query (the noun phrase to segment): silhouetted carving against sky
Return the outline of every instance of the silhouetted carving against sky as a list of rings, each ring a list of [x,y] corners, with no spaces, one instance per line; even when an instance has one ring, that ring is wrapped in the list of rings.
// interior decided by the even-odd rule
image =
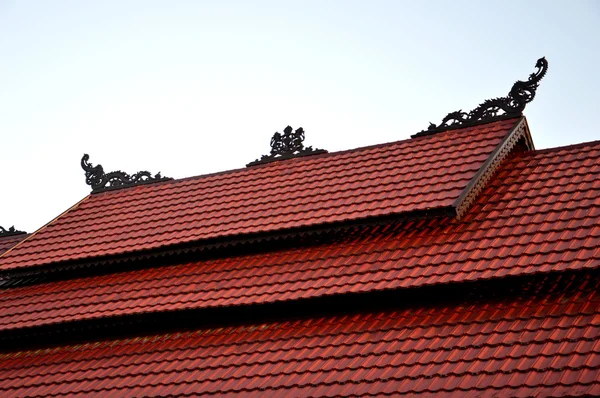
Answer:
[[[518,78],[523,80],[541,55],[548,59],[552,68],[525,112],[537,149],[600,139],[595,117],[600,106],[600,80],[598,74],[600,39],[600,3],[592,1],[557,2],[512,0],[499,4],[487,2],[407,1],[281,2],[277,1],[183,2],[110,1],[47,2],[41,1],[0,2],[0,131],[2,135],[0,223],[32,233],[90,193],[79,165],[82,153],[89,153],[108,170],[151,170],[179,178],[238,168],[268,152],[271,135],[289,124],[308,132],[307,144],[330,152],[405,139],[427,127],[430,121],[438,124],[450,111],[475,109],[484,99],[503,97]]]

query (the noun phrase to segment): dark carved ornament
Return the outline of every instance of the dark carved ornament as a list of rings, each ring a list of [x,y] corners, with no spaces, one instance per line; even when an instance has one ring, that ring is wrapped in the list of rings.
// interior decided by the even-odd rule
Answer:
[[[157,182],[162,181],[172,180],[172,178],[162,177],[160,172],[153,176],[147,171],[141,171],[131,175],[121,171],[116,171],[104,173],[103,167],[99,164],[95,166],[88,162],[89,158],[89,154],[84,154],[81,161],[81,165],[86,174],[86,183],[92,187],[92,193],[128,187],[132,186]]]
[[[305,138],[305,134],[303,128],[298,128],[295,132],[291,126],[287,126],[284,130],[284,133],[275,132],[270,142],[271,150],[270,155],[265,155],[253,162],[247,164],[247,167],[255,165],[267,163],[275,161],[304,156],[325,153],[328,151],[321,149],[313,149],[312,146],[308,147],[304,146],[303,142]]]
[[[527,103],[531,102],[534,99],[539,83],[546,74],[548,69],[548,63],[545,57],[538,59],[536,65],[537,71],[531,74],[527,81],[518,81],[514,83],[509,93],[506,97],[496,98],[487,100],[468,113],[461,110],[449,113],[438,126],[430,122],[429,128],[411,137],[416,137],[453,129],[461,128],[493,121],[522,116]]]
[[[13,226],[7,229],[6,229],[1,226],[0,227],[0,237],[10,236],[15,235],[24,234],[27,232],[16,230]]]

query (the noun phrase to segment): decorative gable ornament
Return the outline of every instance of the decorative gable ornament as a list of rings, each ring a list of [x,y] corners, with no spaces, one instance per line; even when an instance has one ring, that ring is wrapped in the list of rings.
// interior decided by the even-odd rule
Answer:
[[[16,230],[14,226],[9,227],[11,228],[6,229],[1,226],[0,227],[0,237],[10,236],[14,235],[25,234],[26,232],[18,230]]]
[[[323,153],[327,153],[327,151],[322,149],[313,149],[312,146],[308,147],[304,147],[305,134],[303,128],[301,127],[294,131],[291,126],[287,126],[284,130],[284,133],[275,132],[270,142],[271,150],[270,155],[264,155],[259,159],[247,164],[247,167],[271,162],[281,160],[310,155],[314,155]]]
[[[527,103],[531,102],[534,99],[539,83],[546,74],[548,69],[548,63],[545,57],[538,59],[535,66],[538,70],[531,74],[527,81],[518,81],[514,83],[509,93],[506,97],[496,98],[487,100],[468,113],[461,110],[449,113],[438,126],[430,122],[429,128],[412,136],[413,138],[453,129],[462,128],[494,121],[522,116]]]
[[[121,171],[115,171],[104,174],[103,167],[99,164],[95,166],[88,162],[89,158],[89,154],[84,154],[81,160],[81,165],[85,173],[86,179],[86,183],[92,187],[92,193],[94,193],[128,187],[138,185],[171,180],[172,178],[161,176],[160,172],[152,176],[150,172],[146,171],[141,171],[131,175]]]

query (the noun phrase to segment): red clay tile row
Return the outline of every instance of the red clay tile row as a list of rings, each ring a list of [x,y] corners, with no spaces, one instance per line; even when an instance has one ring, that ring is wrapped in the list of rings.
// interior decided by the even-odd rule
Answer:
[[[29,234],[18,234],[16,235],[12,235],[1,237],[0,238],[0,255],[16,245],[17,244],[29,236]]]
[[[555,237],[562,235],[562,231],[534,235],[526,240],[544,242],[540,245],[519,244],[511,248],[498,247],[499,258],[487,258],[484,251],[474,252],[469,260],[460,262],[462,245],[444,253],[430,254],[414,259],[415,250],[399,251],[397,246],[375,247],[368,241],[354,248],[354,253],[343,246],[338,252],[320,253],[330,257],[313,259],[314,253],[308,253],[304,256],[252,256],[235,261],[224,260],[191,265],[151,270],[76,281],[70,281],[5,291],[0,305],[8,312],[23,319],[31,318],[30,313],[41,311],[48,318],[54,318],[54,312],[64,307],[73,318],[88,312],[84,307],[115,309],[124,306],[129,309],[132,300],[145,300],[144,306],[149,308],[153,299],[164,298],[159,302],[173,304],[194,301],[201,305],[218,305],[219,297],[240,298],[241,289],[249,290],[241,298],[252,301],[252,289],[284,291],[290,295],[308,285],[313,291],[332,278],[338,278],[336,285],[344,288],[345,278],[354,278],[353,283],[357,285],[375,281],[382,282],[376,275],[385,275],[384,280],[397,279],[397,286],[412,286],[417,278],[430,278],[453,275],[469,269],[469,273],[512,271],[527,272],[518,266],[525,263],[531,269],[548,253],[555,256],[554,262],[546,264],[556,271],[562,264],[571,269],[586,265],[586,256],[594,255],[595,243],[600,235],[600,227],[596,226],[590,230],[581,230],[577,233],[585,239],[568,236],[566,241],[556,241]],[[492,241],[480,240],[477,245],[482,247],[498,245],[499,240]],[[6,316],[3,321],[10,323],[16,319]],[[37,322],[41,322],[43,317],[35,317]],[[259,268],[254,269],[256,263],[263,265]],[[179,297],[189,298],[182,302]],[[476,245],[468,250],[477,250]],[[287,285],[281,281],[291,281]]]
[[[46,324],[153,311],[160,311],[247,304],[287,300],[331,294],[377,290],[463,280],[485,279],[512,275],[589,268],[589,262],[575,259],[558,263],[538,271],[533,267],[508,269],[493,265],[488,269],[466,273],[455,272],[437,273],[430,268],[426,269],[426,275],[409,276],[398,282],[395,278],[401,278],[403,273],[386,271],[361,274],[340,275],[338,282],[329,277],[325,280],[303,280],[273,285],[251,285],[219,288],[218,283],[212,283],[210,288],[203,286],[201,290],[194,290],[195,283],[187,282],[182,288],[175,285],[161,287],[159,283],[147,284],[143,287],[124,286],[127,290],[117,294],[117,286],[112,286],[108,292],[104,289],[94,289],[90,292],[84,290],[71,292],[79,294],[72,299],[67,298],[67,293],[57,293],[56,297],[49,292],[30,298],[17,299],[4,303],[3,310],[16,312],[3,318],[1,325],[2,329],[36,326]],[[309,282],[315,282],[315,286],[309,286]],[[148,291],[156,288],[156,292]]]
[[[564,391],[596,395],[600,390],[600,286],[596,276],[589,274],[582,279],[573,278],[570,285],[552,293],[553,280],[532,287],[527,299],[512,299],[499,302],[472,302],[428,308],[417,308],[372,314],[355,315],[204,330],[11,353],[0,354],[0,391],[2,396],[43,396],[104,394],[134,396],[159,395],[282,394],[307,396],[362,395],[425,393],[456,396],[473,394],[515,396],[525,392],[538,396],[545,396]]]
[[[448,206],[452,205],[481,166],[519,119],[511,120],[410,140],[316,157],[303,158],[214,175],[143,186],[93,195],[32,236],[24,245],[0,258],[0,269],[10,269],[47,264],[58,261],[71,260],[157,248],[180,243],[234,235],[263,232]]]
[[[577,308],[590,308],[590,293],[597,293],[597,277],[589,274],[583,277],[563,277],[542,283],[533,282],[518,289],[520,294],[530,298],[513,301],[507,301],[501,304],[486,304],[478,302],[469,303],[458,308],[453,306],[426,308],[417,308],[410,311],[400,311],[384,317],[376,314],[362,317],[361,323],[354,325],[346,334],[350,335],[364,332],[375,322],[381,323],[381,327],[386,326],[384,330],[377,329],[377,333],[387,334],[391,331],[398,333],[398,339],[409,340],[421,344],[420,340],[441,337],[476,336],[464,328],[467,324],[472,326],[484,322],[488,324],[487,332],[477,332],[483,340],[473,340],[474,345],[488,340],[488,335],[493,332],[516,333],[545,329],[557,326],[556,321],[548,318],[552,313],[557,311],[568,317],[579,317],[583,316]],[[198,340],[199,344],[205,347],[218,347],[233,353],[246,350],[238,344],[245,344],[243,338],[246,327],[235,330],[237,337],[228,344],[214,344],[209,340]],[[289,343],[300,335],[294,322],[281,324],[277,327],[278,333],[285,335],[285,341]],[[336,318],[329,319],[318,332],[320,337],[327,336],[327,328],[340,321]],[[172,344],[161,339],[155,339],[161,346],[160,350],[173,350]],[[402,318],[402,327],[398,328],[388,325],[388,320]],[[256,335],[275,345],[281,341],[271,335],[266,337],[260,335]],[[562,297],[568,291],[574,291],[567,300],[555,301],[557,292]],[[333,342],[319,339],[319,346],[333,344]],[[468,312],[475,317],[466,319],[462,316]],[[411,336],[418,330],[419,337],[411,340]],[[565,320],[564,325],[571,325],[572,321]],[[515,319],[525,321],[520,323],[514,323]],[[591,312],[584,316],[596,316]],[[5,363],[5,368],[10,369],[9,364]],[[452,318],[453,313],[459,318]],[[148,338],[140,338],[146,342]],[[459,323],[456,319],[463,319]]]
[[[555,152],[529,153],[515,157],[499,171],[498,176],[483,193],[464,220],[425,220],[409,222],[395,227],[382,227],[343,242],[306,248],[216,260],[38,285],[0,291],[0,328],[8,329],[134,313],[271,302],[344,293],[409,287],[516,275],[600,267],[600,184],[587,185],[587,180],[600,181],[600,168],[586,160],[600,157],[600,143],[566,151],[560,149]],[[543,170],[537,166],[547,158],[572,152],[581,155],[559,179],[551,178],[552,167]],[[537,181],[526,193],[511,192],[528,181]]]
[[[332,253],[319,253],[329,256],[313,258],[315,253],[309,253],[301,259],[304,264],[299,264],[292,255],[286,258],[287,262],[275,261],[268,256],[258,256],[240,259],[236,262],[220,261],[202,263],[196,266],[175,267],[178,269],[166,268],[133,274],[122,274],[100,281],[93,279],[82,280],[68,285],[52,284],[52,289],[48,290],[48,285],[40,285],[23,290],[17,289],[7,291],[2,300],[7,304],[11,297],[21,300],[31,296],[49,294],[59,301],[62,295],[67,300],[72,300],[70,292],[91,289],[92,293],[78,294],[79,298],[96,295],[95,288],[119,291],[119,299],[123,300],[129,292],[142,292],[150,288],[160,296],[160,289],[169,288],[172,295],[189,285],[195,286],[193,290],[199,293],[198,284],[218,281],[222,284],[211,290],[224,289],[225,285],[241,287],[245,286],[250,287],[257,285],[256,278],[275,277],[287,280],[301,281],[306,278],[305,272],[311,270],[324,270],[316,279],[325,278],[332,274],[339,275],[353,275],[352,264],[361,264],[360,273],[390,270],[390,262],[408,261],[407,268],[444,265],[436,263],[432,255],[428,255],[418,260],[419,265],[410,259],[414,251],[393,252],[397,247],[373,248],[373,252],[364,252],[365,248],[359,246],[354,254],[343,247],[337,252],[338,258],[332,258]],[[583,243],[576,240],[582,240],[574,235],[561,242],[555,241],[555,237],[562,233],[552,232],[529,239],[544,242],[541,248],[529,245],[518,245],[505,252],[506,257],[498,259],[511,265],[511,255],[516,261],[523,256],[546,253],[551,244],[560,253],[568,254],[576,248],[586,254],[585,248],[594,249],[594,240],[598,238],[599,231],[597,226],[590,230],[581,230],[576,233],[584,238]],[[458,261],[462,249],[467,247],[463,245],[443,254],[447,263],[461,265]],[[482,240],[477,246],[496,245],[499,240],[495,239],[495,243]],[[259,269],[251,270],[256,262],[262,260],[264,265]],[[494,270],[493,258],[489,259],[478,259],[492,261],[489,265]],[[422,269],[416,270],[419,275],[428,273]],[[243,284],[234,283],[243,278]],[[368,258],[378,258],[375,263]],[[246,276],[250,271],[253,277]],[[473,258],[467,262],[473,263]]]
[[[350,198],[332,197],[327,208],[323,209],[320,205],[308,202],[301,205],[297,203],[288,203],[280,207],[281,216],[269,219],[269,208],[255,209],[254,214],[245,214],[249,211],[244,212],[249,228],[257,228],[264,225],[265,230],[275,228],[279,229],[293,226],[294,221],[298,223],[309,218],[310,214],[305,213],[310,207],[317,216],[322,211],[321,217],[333,211],[337,217],[347,214],[362,212],[364,217],[385,213],[390,205],[396,206],[400,212],[410,210],[411,202],[421,202],[426,206],[431,200],[428,196],[432,197],[435,193],[429,192],[427,196],[413,196],[405,207],[396,205],[402,201],[402,195],[391,199],[386,199],[393,194],[393,190],[386,192],[371,192],[369,199],[356,206],[351,205],[353,201],[361,197],[360,192]],[[192,217],[197,218],[192,225],[187,225],[183,222],[179,222],[184,227],[185,237],[201,224],[205,229],[204,233],[224,233],[235,234],[235,230],[228,226],[243,214],[231,213],[231,209],[224,209],[214,214],[202,215],[199,210],[194,210],[197,214],[185,214],[178,211],[170,216],[185,221]],[[167,216],[152,219],[141,215],[126,226],[121,226],[111,231],[95,230],[94,225],[90,226],[89,230],[81,233],[83,248],[88,247],[91,240],[100,238],[103,233],[115,233],[122,238],[122,234],[135,234],[146,229],[151,230],[149,236],[161,234],[161,229],[166,232],[174,226],[164,227],[168,220]],[[61,247],[60,241],[64,236],[59,234],[48,240],[44,252],[55,252],[57,248]],[[450,205],[453,198],[459,194],[461,190],[451,191],[446,190],[448,198],[446,205]],[[122,223],[117,217],[110,221]],[[468,178],[460,182],[466,185]],[[199,237],[189,236],[193,240]],[[55,247],[52,242],[56,242]]]
[[[122,226],[109,231],[90,231],[82,232],[79,237],[81,247],[75,246],[65,249],[60,237],[48,239],[44,249],[36,252],[29,248],[21,249],[19,260],[23,261],[32,258],[45,258],[44,254],[55,256],[71,252],[76,249],[79,256],[86,256],[86,254],[98,250],[94,243],[99,243],[105,237],[104,232],[115,234],[117,240],[104,250],[104,255],[122,252],[127,244],[126,239],[148,228],[146,239],[152,239],[155,245],[159,246],[168,244],[188,242],[211,237],[211,233],[224,236],[249,233],[260,227],[263,232],[303,226],[301,225],[309,216],[302,207],[291,207],[287,205],[281,210],[291,210],[284,215],[269,217],[269,211],[265,210],[247,218],[247,225],[233,228],[229,225],[240,215],[233,214],[222,217],[223,224],[216,221],[209,221],[203,224],[204,231],[199,228],[201,221],[193,223],[179,223],[180,230],[173,230],[175,224],[164,225],[169,220],[157,220],[144,222],[144,218],[135,221],[139,228]],[[342,200],[337,200],[326,210],[321,209],[317,206],[313,206],[313,214],[319,215],[324,222],[343,221],[359,217],[379,216],[388,214],[389,205],[401,201],[397,198],[389,199],[379,196],[373,196],[373,198],[358,205],[348,205]],[[460,191],[448,191],[449,199],[458,195]],[[409,207],[401,206],[396,206],[399,212],[409,211]],[[413,200],[419,201],[422,196],[416,196]],[[328,215],[324,213],[333,211],[335,215]],[[429,203],[425,199],[422,203]]]
[[[359,175],[363,165],[374,168],[373,161],[377,161],[376,168],[372,171],[394,169],[400,174],[412,174],[423,171],[423,166],[431,166],[431,159],[444,158],[435,161],[435,166],[445,161],[439,169],[454,163],[456,159],[465,158],[464,152],[472,151],[479,154],[486,152],[482,146],[490,146],[488,134],[498,130],[499,126],[490,124],[473,130],[466,129],[444,135],[433,141],[419,141],[409,140],[363,148],[317,157],[306,158],[271,164],[262,168],[243,169],[222,173],[179,180],[175,186],[163,185],[155,189],[138,192],[131,191],[116,198],[100,196],[110,203],[104,203],[103,208],[116,205],[133,198],[143,197],[170,196],[177,193],[177,198],[199,195],[212,197],[216,194],[228,196],[227,191],[233,187],[252,188],[260,196],[260,190],[270,178],[278,177],[276,187],[293,191],[297,184],[314,183],[330,180],[341,181],[355,181],[348,176]],[[398,156],[407,166],[398,170]],[[204,183],[201,187],[197,187],[197,179],[202,179]],[[289,173],[299,169],[301,173]],[[415,149],[415,144],[420,144]],[[190,190],[191,185],[194,189]]]

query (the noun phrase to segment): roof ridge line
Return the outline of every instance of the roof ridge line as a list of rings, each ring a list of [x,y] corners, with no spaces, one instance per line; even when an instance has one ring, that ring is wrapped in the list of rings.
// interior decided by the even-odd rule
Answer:
[[[557,152],[564,150],[578,149],[587,147],[591,147],[595,146],[600,145],[600,140],[592,140],[594,141],[589,141],[581,143],[565,145],[563,146],[547,148],[540,149],[536,149],[529,152],[532,154],[541,154]]]
[[[433,134],[423,136],[413,137],[387,142],[334,151],[330,151],[323,153],[312,154],[309,156],[302,156],[294,158],[286,159],[286,164],[290,164],[294,161],[305,161],[326,158],[338,155],[372,149],[380,148],[396,144],[414,142],[442,137],[446,134],[455,134],[463,130],[471,129],[480,125],[491,124],[506,121],[512,119],[518,119],[518,117],[508,117],[508,118],[496,120],[488,122],[484,122],[471,126],[466,126]],[[187,180],[191,180],[216,176],[224,175],[232,173],[258,169],[271,166],[278,163],[275,161],[255,165],[249,168],[248,166],[234,168],[227,170],[212,172],[168,180],[160,181],[164,185],[175,183]],[[121,189],[109,189],[95,193],[98,194],[117,190]],[[150,184],[138,184],[141,185],[152,185]],[[133,188],[137,186],[126,187]]]

